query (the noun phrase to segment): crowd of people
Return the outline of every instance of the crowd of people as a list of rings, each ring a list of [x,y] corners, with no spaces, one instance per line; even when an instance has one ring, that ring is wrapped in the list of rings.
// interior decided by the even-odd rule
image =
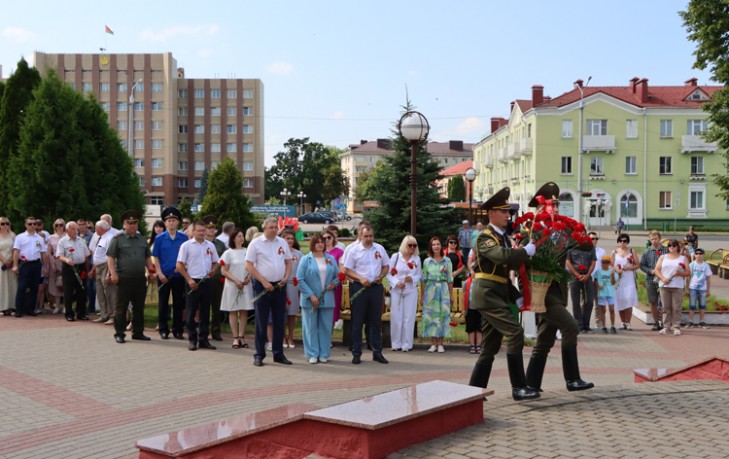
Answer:
[[[341,321],[343,283],[349,282],[352,364],[361,364],[364,346],[372,351],[372,360],[387,365],[382,343],[383,279],[389,286],[391,351],[410,352],[414,347],[415,330],[431,344],[427,352],[443,353],[452,328],[451,300],[454,287],[464,289],[467,308],[465,318],[470,353],[478,355],[469,384],[480,387],[487,386],[494,356],[505,341],[507,363],[515,400],[538,398],[548,354],[560,335],[564,375],[568,391],[594,387],[580,378],[577,354],[577,334],[594,332],[591,320],[606,334],[631,329],[632,308],[638,304],[636,270],[646,274],[646,291],[655,323],[653,331],[681,335],[681,301],[686,287],[690,290],[691,316],[689,326],[705,327],[704,314],[712,276],[692,228],[683,244],[674,239],[663,245],[658,231],[649,233],[650,245],[640,257],[630,246],[630,235],[619,230],[615,248],[608,252],[599,245],[600,236],[593,232],[559,260],[570,275],[569,283],[554,281],[546,293],[546,311],[537,315],[537,341],[525,371],[523,361],[524,331],[512,308],[521,296],[513,274],[535,254],[535,243],[513,244],[510,239],[512,210],[507,187],[480,206],[490,219],[486,228],[479,222],[473,229],[467,220],[456,234],[430,238],[423,261],[414,235],[405,235],[398,249],[390,255],[375,240],[375,230],[364,220],[358,226],[356,241],[345,247],[338,239],[338,228],[332,224],[310,238],[308,254],[301,253],[295,231],[280,228],[277,218],[266,218],[260,232],[256,226],[245,230],[225,221],[220,229],[214,215],[192,223],[174,207],[167,207],[152,228],[150,238],[139,233],[140,212],[131,209],[122,214],[122,230],[114,229],[111,215],[104,215],[92,226],[85,220],[53,222],[53,234],[44,231],[41,219],[26,217],[24,232],[15,236],[6,217],[0,217],[0,312],[20,318],[45,313],[62,313],[68,322],[89,320],[95,312],[94,322],[114,327],[114,341],[123,344],[130,330],[132,340],[148,341],[144,325],[144,304],[150,290],[158,303],[156,331],[162,340],[187,338],[189,351],[217,348],[210,341],[223,341],[220,323],[228,317],[234,349],[253,347],[253,366],[262,367],[269,351],[277,364],[292,365],[283,350],[295,348],[294,330],[300,313],[304,354],[310,365],[330,361],[333,328]],[[558,214],[559,187],[550,181],[534,197],[547,197],[552,218]],[[253,339],[245,337],[250,313],[255,312],[255,331]],[[693,324],[694,312],[699,311],[700,324]],[[572,304],[571,314],[566,310],[569,296]],[[420,304],[421,319],[415,327]]]

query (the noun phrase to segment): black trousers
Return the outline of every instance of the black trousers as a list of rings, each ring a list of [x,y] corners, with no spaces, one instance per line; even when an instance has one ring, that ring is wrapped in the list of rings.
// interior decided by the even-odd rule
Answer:
[[[189,341],[193,343],[202,343],[208,341],[209,326],[210,306],[212,292],[211,287],[212,287],[210,278],[200,282],[200,279],[193,279],[199,284],[196,290],[190,289],[188,284],[186,291],[186,326]],[[195,317],[199,309],[200,324],[195,324]]]
[[[351,306],[352,328],[352,354],[355,356],[361,356],[362,352],[362,328],[365,323],[369,325],[369,331],[367,336],[368,342],[374,354],[382,354],[382,341],[381,324],[383,295],[384,289],[382,284],[374,284],[367,288],[360,283],[356,282],[350,282],[350,295],[354,296],[360,289],[365,288],[364,292],[356,298]]]
[[[212,285],[211,315],[210,328],[211,335],[220,334],[221,330],[221,322],[222,318],[221,311],[221,307],[222,295],[224,284],[219,281],[223,277],[219,277],[211,279]]]
[[[18,286],[15,301],[16,316],[19,317],[25,314],[33,315],[34,313],[40,279],[42,271],[42,264],[40,260],[22,263],[19,268],[18,277]],[[26,294],[26,290],[30,291]]]
[[[130,278],[119,278],[119,282],[117,290],[117,298],[114,316],[114,320],[115,336],[125,337],[126,323],[126,315],[129,303],[132,303],[132,331],[133,335],[143,334],[144,328],[144,308],[147,291],[147,284],[145,276]]]
[[[286,289],[276,287],[273,291],[264,295],[256,301],[254,306],[255,312],[255,341],[256,351],[255,355],[263,359],[266,355],[265,344],[267,340],[267,327],[269,315],[272,317],[272,350],[274,358],[277,358],[283,354],[283,343],[286,302]],[[254,279],[253,282],[253,291],[255,297],[265,290],[262,284]],[[276,286],[278,281],[270,283]]]
[[[66,317],[74,317],[74,312],[71,306],[75,300],[76,306],[75,317],[84,317],[86,314],[86,306],[87,294],[84,288],[84,280],[79,281],[76,275],[80,278],[81,272],[85,270],[85,264],[78,264],[72,267],[66,264],[62,264],[62,280],[64,292],[63,293],[65,312]]]
[[[183,277],[168,277],[168,282],[164,284],[158,281],[158,324],[160,333],[164,332],[169,333],[169,327],[168,325],[170,314],[169,296],[172,295],[172,329],[173,333],[178,334],[183,333],[185,320],[183,316],[183,311],[185,307],[185,281]]]

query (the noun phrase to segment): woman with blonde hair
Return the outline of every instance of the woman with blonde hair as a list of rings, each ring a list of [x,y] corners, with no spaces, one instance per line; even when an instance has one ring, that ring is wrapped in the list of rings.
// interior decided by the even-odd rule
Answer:
[[[403,239],[397,252],[392,255],[390,261],[390,269],[386,277],[390,286],[390,330],[392,347],[393,351],[409,352],[413,347],[414,326],[417,312],[418,287],[422,274],[418,251],[417,240],[411,235],[406,235]]]
[[[0,216],[0,311],[4,315],[10,315],[15,306],[14,306],[17,287],[17,278],[12,269],[14,263],[12,255],[15,236],[11,229],[10,222],[7,217]]]
[[[59,218],[54,221],[53,228],[54,233],[48,237],[47,242],[48,247],[47,252],[50,267],[48,273],[48,291],[52,298],[53,304],[53,315],[64,311],[62,277],[61,273],[63,264],[60,260],[50,254],[55,254],[58,243],[65,234],[65,222],[63,218]]]

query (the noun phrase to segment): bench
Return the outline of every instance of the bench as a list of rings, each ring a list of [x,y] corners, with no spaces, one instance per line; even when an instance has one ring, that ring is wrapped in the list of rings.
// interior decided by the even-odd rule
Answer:
[[[712,269],[712,274],[717,275],[724,279],[729,279],[729,250],[725,249],[717,249],[709,255],[706,261]]]

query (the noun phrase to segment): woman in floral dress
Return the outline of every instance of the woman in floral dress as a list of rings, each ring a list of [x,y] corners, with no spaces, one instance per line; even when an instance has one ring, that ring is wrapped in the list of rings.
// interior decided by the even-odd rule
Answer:
[[[431,338],[431,346],[427,352],[445,352],[443,345],[443,338],[450,336],[450,325],[451,295],[453,286],[452,267],[451,261],[444,255],[441,240],[437,236],[430,239],[428,251],[429,257],[423,262],[421,281],[424,285],[422,300],[423,307],[422,318],[421,336]]]

